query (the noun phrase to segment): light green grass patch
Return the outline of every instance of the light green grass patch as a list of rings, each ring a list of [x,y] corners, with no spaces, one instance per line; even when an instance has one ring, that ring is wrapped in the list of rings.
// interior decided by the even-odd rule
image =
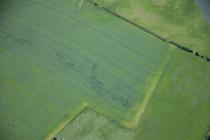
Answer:
[[[182,139],[187,140],[194,140],[203,139],[210,124],[210,112],[209,108],[210,104],[210,93],[209,95],[210,87],[210,75],[208,74],[210,69],[210,65],[206,62],[179,50],[176,50],[169,65],[159,83],[142,118],[141,122],[138,129],[136,133],[135,140],[144,140],[151,139],[155,137],[156,140],[167,140],[169,139],[178,140]]]
[[[103,116],[102,116],[94,111],[87,109],[86,109],[74,120],[64,128],[61,132],[56,135],[57,139],[62,138],[66,140],[72,140],[70,139],[77,140],[129,140],[133,138],[134,134],[134,132],[121,126],[118,124],[110,120]]]

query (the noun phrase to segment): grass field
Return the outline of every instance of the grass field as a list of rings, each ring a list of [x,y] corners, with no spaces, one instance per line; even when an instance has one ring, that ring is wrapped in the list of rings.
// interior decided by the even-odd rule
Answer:
[[[179,50],[176,50],[172,59],[167,69],[159,83],[156,89],[144,114],[141,122],[136,134],[136,140],[141,139],[145,140],[149,140],[155,137],[156,140],[169,140],[167,139],[176,140],[203,140],[205,134],[210,124],[210,112],[209,108],[210,104],[210,93],[209,95],[210,87],[209,88],[210,80],[210,74],[209,76],[210,68],[208,62],[204,62],[195,57],[185,53]]]
[[[210,29],[202,18],[194,3],[190,1],[184,1],[171,2],[163,0],[158,3],[154,1],[139,1],[97,0],[99,8],[86,1],[70,0],[72,1],[62,0],[58,1],[54,0],[24,0],[14,1],[0,1],[0,113],[0,140],[33,140],[50,139],[54,136],[62,137],[66,140],[153,140],[203,140],[209,131],[210,119],[210,74],[210,67],[209,63],[177,48],[153,36],[125,21],[108,13],[99,7],[104,6],[116,13],[169,39],[194,49],[206,55],[210,55],[208,38]]]
[[[0,80],[0,138],[10,140],[29,140],[46,139],[50,138],[59,131],[80,112],[85,108],[89,107],[110,119],[129,128],[136,128],[147,105],[170,59],[175,48],[130,24],[104,11],[85,1],[82,3],[76,0],[70,1],[63,0],[61,1],[21,0],[2,3],[0,11],[1,18],[0,25]]]
[[[86,109],[74,120],[61,131],[56,137],[61,139],[62,138],[68,140],[68,139],[79,140],[125,140],[129,140],[133,139],[135,133],[133,131],[121,126],[118,124],[99,114],[98,113],[88,109]]]

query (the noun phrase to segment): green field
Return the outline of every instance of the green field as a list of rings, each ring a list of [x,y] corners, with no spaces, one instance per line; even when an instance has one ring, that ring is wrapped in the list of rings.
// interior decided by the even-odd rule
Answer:
[[[100,119],[104,117],[96,115],[90,111],[82,113],[60,133],[59,132],[58,138],[72,139],[72,137],[78,140],[119,140],[117,139],[124,140],[149,140],[155,138],[155,140],[166,140],[170,139],[175,140],[206,140],[205,137],[209,130],[210,118],[210,112],[209,108],[210,104],[210,97],[209,93],[210,89],[209,85],[210,83],[210,76],[202,73],[208,73],[210,69],[208,63],[201,61],[195,57],[187,54],[179,50],[176,50],[166,70],[159,83],[141,120],[138,128],[135,130],[124,131],[125,128],[120,126],[116,128],[116,122],[104,121],[107,119]],[[89,119],[90,115],[93,120]],[[106,134],[104,138],[104,134]]]
[[[180,28],[173,28],[177,32],[170,36],[171,31],[164,29],[166,23],[173,27],[167,19],[150,28],[151,21],[140,17],[136,18],[127,16],[134,7],[124,6],[130,2],[97,1],[101,6],[96,6],[88,1],[68,0],[48,0],[44,1],[38,0],[24,0],[12,1],[0,3],[0,104],[0,139],[14,140],[29,140],[50,139],[54,136],[77,140],[164,140],[198,140],[203,138],[210,124],[210,86],[210,67],[209,63],[197,57],[163,41],[100,8],[103,5],[137,23],[144,25],[155,32],[163,31],[169,39],[179,42],[204,54],[209,55],[207,39],[209,29],[200,17],[198,26],[205,27],[205,31],[192,28],[192,32],[198,30],[203,33],[203,38],[199,38],[195,41],[196,35],[189,39],[190,33],[186,31],[181,41]],[[143,2],[147,6],[144,12],[149,11],[148,2]],[[146,13],[145,17],[150,17]],[[183,28],[187,27],[184,23]],[[162,17],[160,13],[156,13]]]
[[[100,5],[98,6],[104,7],[136,23],[137,24],[146,28],[152,32],[155,33],[168,40],[173,41],[192,49],[199,52],[203,55],[210,57],[210,45],[209,43],[210,29],[206,19],[202,15],[200,10],[196,4],[196,0],[173,0],[175,1],[167,0],[109,0],[89,0],[96,2]]]
[[[85,1],[82,5],[75,1],[70,2],[62,1],[57,2],[27,1],[22,0],[18,2],[12,2],[9,4],[14,6],[12,11],[6,8],[1,11],[2,20],[1,21],[1,53],[0,57],[1,77],[1,109],[1,132],[0,136],[4,139],[41,139],[58,131],[79,112],[87,106],[126,126],[131,128],[135,128],[158,82],[172,51],[172,47],[165,43],[129,24],[113,16]]]

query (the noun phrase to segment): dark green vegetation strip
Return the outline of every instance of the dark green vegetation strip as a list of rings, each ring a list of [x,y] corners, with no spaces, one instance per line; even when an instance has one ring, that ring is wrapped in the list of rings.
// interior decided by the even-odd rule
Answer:
[[[169,39],[167,39],[154,32],[153,32],[146,28],[134,22],[133,21],[126,18],[116,13],[115,12],[115,11],[108,9],[110,8],[103,7],[103,5],[99,5],[98,3],[91,0],[87,0],[91,3],[97,7],[98,7],[106,11],[112,15],[117,17],[133,25],[150,34],[156,37],[161,40],[173,45],[184,51],[189,52],[187,53],[191,53],[198,57],[207,61],[210,62],[210,57],[204,56],[198,52],[187,47],[179,44],[179,43],[173,41]]]
[[[17,1],[6,1],[1,3],[0,12],[1,19],[0,22],[0,114],[0,138],[10,140],[33,140],[42,139],[56,129],[66,123],[66,118],[72,119],[76,112],[80,112],[81,103],[89,105],[119,123],[132,120],[138,110],[140,105],[148,91],[152,92],[158,82],[164,68],[166,59],[172,49],[168,44],[143,31],[140,31],[135,27],[120,19],[108,14],[104,11],[96,8],[88,2],[80,3],[76,0],[67,1],[63,0],[59,1],[55,0],[44,1],[40,0],[21,0]]]
[[[122,0],[124,1],[118,0],[89,0],[96,2],[101,6],[124,18],[128,19],[137,25],[142,26],[165,39],[170,40],[176,43],[196,51],[205,56],[210,57],[210,46],[209,44],[210,28],[207,22],[203,16],[200,10],[196,4],[196,0],[184,0],[186,1],[180,0],[173,1],[167,0],[158,0],[160,1],[152,0]]]

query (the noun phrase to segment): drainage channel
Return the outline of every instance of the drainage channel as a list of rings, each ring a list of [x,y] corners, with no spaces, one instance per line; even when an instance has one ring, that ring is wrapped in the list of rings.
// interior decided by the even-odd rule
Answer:
[[[201,59],[206,60],[204,61],[210,62],[210,57],[205,56],[200,54],[200,53],[196,51],[186,47],[175,42],[171,40],[169,40],[151,31],[144,27],[139,25],[132,21],[123,17],[124,16],[121,16],[114,12],[109,9],[102,6],[99,6],[99,4],[91,0],[87,0],[88,2],[92,4],[96,7],[104,10],[110,14],[119,18],[127,22],[148,33],[163,41],[173,45],[182,50],[186,52],[191,53],[195,56],[200,58]]]

